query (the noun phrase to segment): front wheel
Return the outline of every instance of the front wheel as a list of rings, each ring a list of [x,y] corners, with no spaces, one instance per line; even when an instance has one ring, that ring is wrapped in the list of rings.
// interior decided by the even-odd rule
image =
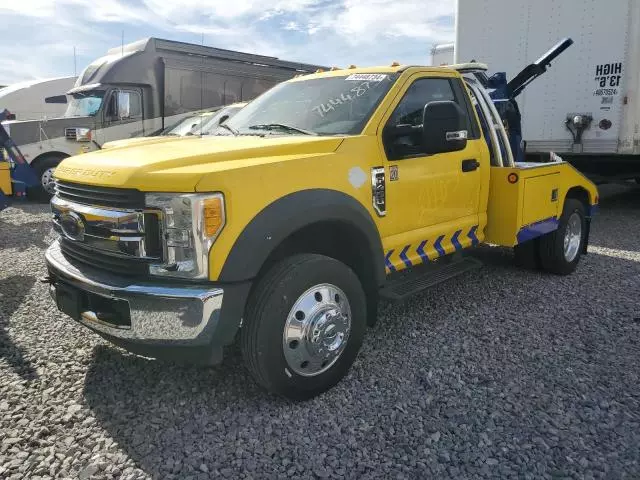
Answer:
[[[288,258],[273,266],[258,282],[249,301],[241,334],[242,351],[246,366],[257,382],[270,391],[293,400],[302,400],[311,398],[331,388],[346,375],[357,355],[363,340],[366,322],[366,298],[358,277],[348,266],[332,258],[314,254],[300,254]]]
[[[40,186],[45,196],[49,197],[55,195],[55,184],[53,175],[57,166],[62,160],[62,158],[55,156],[47,156],[39,160],[35,168],[40,182]]]
[[[562,215],[559,221],[558,229],[540,238],[539,248],[540,262],[543,269],[549,272],[561,275],[571,274],[576,268],[583,251],[586,231],[585,207],[582,202],[570,198],[565,201]]]

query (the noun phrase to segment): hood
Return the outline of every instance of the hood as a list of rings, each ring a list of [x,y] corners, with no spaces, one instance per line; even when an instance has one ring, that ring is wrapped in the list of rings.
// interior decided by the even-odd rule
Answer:
[[[65,136],[65,129],[71,127],[84,127],[93,128],[95,124],[95,117],[59,117],[59,118],[35,120],[21,120],[2,122],[3,125],[17,146],[25,145],[43,140]]]
[[[165,136],[138,137],[112,141],[102,144],[102,150],[108,149],[123,148],[136,145],[136,146],[144,144],[144,145],[156,143],[160,143],[175,140],[176,136],[170,136]]]
[[[56,179],[90,185],[133,188],[143,191],[192,192],[203,175],[239,168],[245,168],[256,164],[273,163],[327,154],[335,151],[342,141],[342,137],[286,136],[214,136],[210,137],[171,137],[167,140],[147,143],[141,142],[117,148],[111,148],[67,158],[55,170]]]

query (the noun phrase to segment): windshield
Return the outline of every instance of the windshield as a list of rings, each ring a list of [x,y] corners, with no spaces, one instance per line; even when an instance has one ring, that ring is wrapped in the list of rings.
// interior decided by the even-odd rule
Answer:
[[[383,97],[397,78],[399,74],[375,74],[354,74],[336,77],[328,77],[282,83],[269,90],[247,105],[225,124],[227,129],[220,128],[214,133],[222,135],[235,133],[244,134],[307,134],[324,135],[357,134],[361,132],[369,118]]]
[[[68,105],[64,116],[67,117],[90,116],[95,116],[101,106],[105,93],[104,91],[96,91],[96,90],[72,94],[70,103]]]
[[[208,135],[213,134],[220,124],[228,120],[244,107],[239,105],[235,106],[224,107],[213,115],[206,117],[205,121],[200,125],[192,130],[192,134],[197,134]]]

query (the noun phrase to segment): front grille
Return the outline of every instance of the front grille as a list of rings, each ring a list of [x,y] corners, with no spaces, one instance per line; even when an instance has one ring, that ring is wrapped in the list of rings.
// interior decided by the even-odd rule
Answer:
[[[56,181],[56,193],[61,198],[72,202],[91,205],[118,208],[137,209],[144,208],[144,193],[135,189],[129,189],[93,186],[63,181]]]
[[[97,250],[86,248],[81,244],[61,238],[61,251],[70,261],[74,261],[102,270],[110,271],[110,272],[128,276],[147,276],[149,272],[148,265],[146,261],[140,259],[130,258],[121,258],[111,255],[105,254]]]
[[[64,182],[58,182],[57,193],[51,200],[54,228],[62,235],[61,248],[62,252],[70,261],[82,263],[100,269],[128,276],[147,276],[149,272],[149,265],[153,263],[162,263],[164,255],[164,247],[162,239],[162,217],[160,211],[141,208],[132,208],[132,196],[123,190],[92,187]],[[120,196],[98,197],[97,191],[117,191]],[[118,203],[128,202],[121,208],[113,208],[116,204],[115,197]],[[93,204],[84,204],[79,198],[83,200]],[[136,190],[132,190],[137,194],[143,195]],[[102,205],[112,207],[106,208],[97,205]]]
[[[65,135],[66,139],[74,141],[77,139],[77,132],[76,128],[66,128],[65,131]]]

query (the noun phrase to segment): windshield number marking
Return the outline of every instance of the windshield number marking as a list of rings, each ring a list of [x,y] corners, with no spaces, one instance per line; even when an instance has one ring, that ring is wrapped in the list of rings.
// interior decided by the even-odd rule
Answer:
[[[312,111],[316,112],[320,117],[324,118],[325,115],[331,111],[335,110],[334,106],[341,105],[353,101],[357,98],[363,96],[371,87],[371,83],[367,81],[350,89],[353,94],[347,93],[343,93],[338,97],[331,99],[327,102],[312,107]]]

